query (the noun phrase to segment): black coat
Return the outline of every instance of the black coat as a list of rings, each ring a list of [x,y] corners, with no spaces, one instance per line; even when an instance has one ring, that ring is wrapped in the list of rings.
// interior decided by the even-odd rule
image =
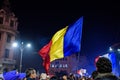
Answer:
[[[31,79],[33,78],[28,78],[25,80],[37,80],[35,78]]]

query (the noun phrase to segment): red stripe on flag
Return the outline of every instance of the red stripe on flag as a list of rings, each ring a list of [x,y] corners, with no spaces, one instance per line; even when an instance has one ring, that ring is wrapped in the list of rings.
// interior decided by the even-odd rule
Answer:
[[[45,69],[47,74],[48,74],[48,72],[50,64],[50,58],[49,53],[52,42],[51,40],[50,42],[41,49],[40,48],[39,55],[42,57],[43,61],[43,65]]]

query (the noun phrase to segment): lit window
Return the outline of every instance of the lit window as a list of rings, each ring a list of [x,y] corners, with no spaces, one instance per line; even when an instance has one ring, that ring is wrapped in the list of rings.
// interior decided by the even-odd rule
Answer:
[[[66,63],[65,65],[66,69],[68,66]]]
[[[61,69],[62,65],[62,64],[60,64],[59,66]]]
[[[58,65],[54,65],[55,69],[57,66]]]
[[[53,63],[51,67],[53,67],[54,69],[54,67]]]
[[[67,64],[63,64],[63,68],[67,68],[69,66]]]

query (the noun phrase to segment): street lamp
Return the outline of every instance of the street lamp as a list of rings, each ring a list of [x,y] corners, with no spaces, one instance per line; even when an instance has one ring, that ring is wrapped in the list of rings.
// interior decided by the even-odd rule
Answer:
[[[14,42],[12,46],[14,47],[19,47],[20,49],[20,66],[19,64],[20,68],[19,66],[20,70],[20,74],[22,70],[22,62],[23,52],[26,47],[29,48],[31,47],[31,44],[29,43],[26,45],[25,46],[23,42],[20,42],[22,43],[18,46],[18,43],[15,42],[15,44]]]

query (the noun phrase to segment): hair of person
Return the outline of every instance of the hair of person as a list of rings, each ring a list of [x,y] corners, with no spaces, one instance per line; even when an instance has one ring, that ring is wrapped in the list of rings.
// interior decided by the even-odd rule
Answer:
[[[26,78],[30,77],[31,74],[33,74],[35,69],[33,68],[28,68],[25,72],[26,74]]]
[[[107,58],[103,57],[100,57],[96,63],[97,71],[100,73],[111,73],[112,71],[112,65],[111,61]]]

